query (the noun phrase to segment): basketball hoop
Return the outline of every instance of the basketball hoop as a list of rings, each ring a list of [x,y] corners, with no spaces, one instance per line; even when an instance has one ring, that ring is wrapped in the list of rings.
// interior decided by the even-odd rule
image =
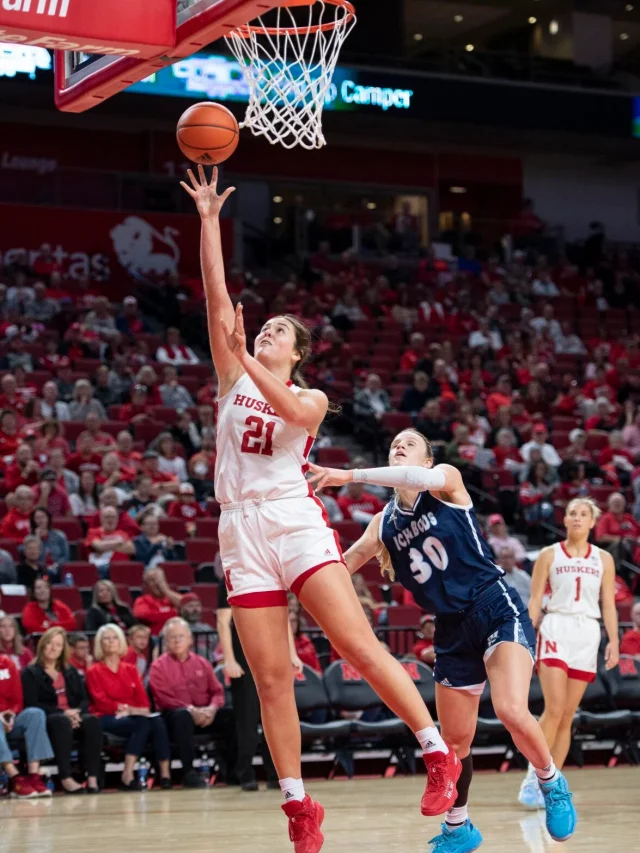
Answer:
[[[299,144],[307,149],[318,149],[326,144],[322,129],[322,115],[327,95],[342,45],[356,22],[355,10],[350,0],[285,0],[284,4],[267,15],[233,29],[224,38],[240,64],[249,90],[249,104],[242,127],[248,127],[255,136],[263,136],[272,144],[281,143],[287,150]]]

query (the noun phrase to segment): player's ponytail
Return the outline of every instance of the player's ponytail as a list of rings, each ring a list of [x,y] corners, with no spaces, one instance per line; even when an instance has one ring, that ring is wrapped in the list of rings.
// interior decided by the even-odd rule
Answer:
[[[312,337],[311,330],[298,318],[294,315],[286,314],[282,317],[287,320],[293,327],[295,335],[295,348],[300,357],[299,361],[295,363],[290,376],[291,381],[297,386],[305,389],[309,388],[303,373],[304,367],[310,358],[312,351]],[[340,410],[340,408],[329,402],[328,413],[337,414]]]

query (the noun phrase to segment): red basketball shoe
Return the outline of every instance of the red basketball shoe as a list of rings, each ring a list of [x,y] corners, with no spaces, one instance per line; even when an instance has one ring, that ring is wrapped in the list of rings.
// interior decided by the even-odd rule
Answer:
[[[289,836],[294,845],[295,853],[318,853],[323,845],[324,837],[321,831],[321,827],[324,817],[324,809],[320,804],[313,801],[307,794],[303,801],[291,800],[283,805],[281,807],[289,819]]]
[[[421,813],[426,816],[435,816],[446,812],[453,804],[457,797],[456,783],[462,771],[462,765],[452,747],[449,746],[449,751],[446,755],[441,752],[425,753],[423,754],[428,776],[427,785],[421,801]]]

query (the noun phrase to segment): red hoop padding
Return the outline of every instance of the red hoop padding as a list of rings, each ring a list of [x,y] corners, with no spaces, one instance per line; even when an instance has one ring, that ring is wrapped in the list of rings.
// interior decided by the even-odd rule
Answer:
[[[284,35],[296,35],[301,33],[308,34],[320,32],[328,32],[334,29],[340,24],[347,23],[355,17],[355,8],[349,0],[322,0],[327,5],[346,8],[348,14],[343,18],[321,24],[286,27],[268,27],[249,24],[241,25],[233,30],[231,34],[244,38],[250,38],[253,34]],[[286,0],[280,8],[291,8],[301,6],[310,6],[315,4],[318,0]]]

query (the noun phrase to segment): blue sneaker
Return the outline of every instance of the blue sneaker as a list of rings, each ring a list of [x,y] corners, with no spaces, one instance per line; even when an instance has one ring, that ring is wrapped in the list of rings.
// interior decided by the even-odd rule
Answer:
[[[575,830],[577,822],[577,813],[572,801],[572,794],[569,790],[566,778],[559,772],[557,778],[549,782],[540,782],[540,788],[544,798],[546,813],[546,827],[551,837],[556,841],[564,841],[571,837]]]
[[[482,843],[483,838],[479,830],[472,825],[468,818],[464,824],[454,830],[450,830],[445,823],[441,825],[442,833],[429,841],[430,846],[429,853],[471,853],[479,848]]]
[[[528,773],[522,783],[518,797],[519,803],[529,809],[541,809],[545,808],[545,804],[544,800],[538,779],[535,772]]]

